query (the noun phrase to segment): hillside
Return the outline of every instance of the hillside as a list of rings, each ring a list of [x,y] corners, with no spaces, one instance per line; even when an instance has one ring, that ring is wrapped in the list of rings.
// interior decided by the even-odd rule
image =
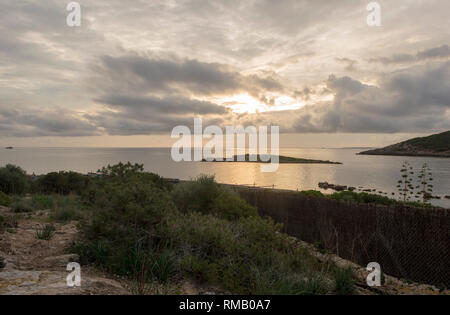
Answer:
[[[387,155],[410,156],[420,156],[443,157],[450,157],[450,130],[442,133],[424,137],[415,138],[399,143],[382,148],[361,152],[358,154],[371,155]]]

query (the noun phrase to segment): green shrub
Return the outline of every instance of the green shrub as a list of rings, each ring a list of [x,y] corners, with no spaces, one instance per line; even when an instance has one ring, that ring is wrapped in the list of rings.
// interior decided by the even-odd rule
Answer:
[[[414,202],[410,201],[404,202],[389,198],[385,196],[381,196],[376,194],[371,194],[364,192],[359,193],[350,191],[343,191],[341,192],[337,192],[327,196],[329,198],[337,200],[341,200],[361,203],[372,204],[377,204],[389,206],[392,205],[406,205],[415,207],[436,208],[440,208],[429,204],[425,204],[418,202]]]
[[[147,252],[159,255],[164,248],[161,244],[161,240],[158,234],[159,227],[165,224],[165,218],[171,212],[176,210],[168,192],[154,185],[149,185],[146,178],[137,173],[140,168],[136,168],[136,172],[127,171],[128,167],[126,165],[119,168],[109,167],[104,178],[98,180],[85,197],[94,210],[90,219],[81,221],[80,229],[85,241],[75,244],[74,248],[79,252],[82,259],[86,262],[93,262],[117,274],[133,277],[136,263],[142,260],[142,256],[136,256],[136,248],[140,248],[138,253]]]
[[[363,192],[360,193],[348,191],[341,191],[343,192],[338,192],[331,195],[330,196],[331,199],[350,201],[362,203],[372,203],[386,205],[392,205],[397,203],[397,201],[393,199],[391,199],[385,196],[382,196],[374,194],[370,194]]]
[[[19,167],[8,163],[5,167],[0,167],[0,190],[9,195],[14,194],[20,194],[24,193],[28,185],[28,179],[25,171]]]
[[[33,212],[34,208],[32,207],[31,202],[29,199],[17,199],[19,200],[15,200],[12,205],[12,208],[15,213],[29,213]]]
[[[309,190],[307,191],[302,191],[299,193],[306,196],[319,197],[324,197],[324,194],[322,192],[314,190]]]
[[[141,166],[123,165],[111,166],[103,170],[103,176],[97,179],[84,197],[89,204],[91,216],[80,220],[81,239],[73,244],[73,249],[79,254],[82,263],[93,263],[108,271],[132,279],[138,293],[147,292],[149,283],[170,283],[182,275],[207,283],[216,284],[237,294],[324,294],[330,291],[322,264],[304,248],[295,244],[288,236],[280,232],[282,227],[269,219],[264,219],[258,216],[255,209],[247,204],[236,194],[217,184],[212,177],[203,176],[191,183],[176,185],[171,193],[167,187],[155,184],[143,175]]]
[[[281,274],[277,271],[274,272],[270,270],[263,272],[255,272],[256,277],[256,282],[254,294],[259,295],[322,295],[327,294],[330,290],[326,276],[319,271],[315,274],[308,273],[287,275]]]
[[[52,197],[47,195],[33,195],[31,198],[31,204],[34,209],[39,210],[44,210],[52,208],[54,206],[54,202]]]
[[[184,213],[191,212],[199,212],[205,214],[212,214],[223,218],[232,220],[242,217],[256,216],[257,212],[255,208],[251,206],[243,200],[234,192],[216,183],[213,176],[201,175],[192,181],[179,184],[173,189],[172,196],[174,201],[178,209]]]
[[[343,269],[336,268],[333,273],[335,282],[336,293],[340,295],[351,295],[355,293],[355,283],[353,271],[349,268]]]
[[[0,192],[0,206],[4,206],[7,207],[11,205],[12,201],[10,197],[1,191]]]
[[[47,225],[40,226],[36,228],[35,233],[35,237],[40,240],[50,240],[56,230],[56,228],[51,224],[45,224]]]
[[[75,220],[79,220],[82,216],[81,210],[85,208],[79,197],[74,195],[68,195],[66,196],[54,196],[53,201],[52,199],[53,205],[50,215],[51,219],[57,222],[62,223],[66,223]]]
[[[81,194],[87,189],[92,179],[88,176],[74,172],[68,172],[62,171],[60,172],[52,172],[38,178],[38,179],[34,185],[36,192],[47,194],[61,194],[66,195],[72,193]]]
[[[279,287],[284,287],[293,281],[291,276],[298,275],[292,287],[301,287],[304,277],[302,276],[318,266],[318,262],[305,249],[295,246],[289,242],[286,235],[279,233],[281,226],[276,224],[271,220],[258,217],[240,218],[232,221],[198,213],[187,213],[174,216],[168,220],[166,237],[177,252],[180,262],[180,268],[186,274],[199,280],[219,284],[234,293],[243,294],[259,294],[264,287],[266,294],[278,294],[282,292],[289,292],[289,294],[297,294],[294,290],[284,291]]]

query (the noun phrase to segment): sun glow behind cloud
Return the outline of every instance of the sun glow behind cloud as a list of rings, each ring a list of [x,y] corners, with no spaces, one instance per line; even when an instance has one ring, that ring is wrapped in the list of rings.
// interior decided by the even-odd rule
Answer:
[[[267,103],[257,99],[247,93],[242,93],[244,94],[239,94],[212,100],[218,104],[226,107],[232,109],[233,112],[238,113],[249,113],[251,114],[259,112],[279,111],[288,110],[292,110],[300,108],[305,105],[303,102],[299,102],[296,100],[288,96],[280,96],[274,97],[273,105],[268,105]]]

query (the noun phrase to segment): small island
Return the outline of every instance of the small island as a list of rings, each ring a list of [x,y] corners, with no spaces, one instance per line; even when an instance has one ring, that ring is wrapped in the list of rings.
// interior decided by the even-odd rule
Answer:
[[[382,148],[370,150],[358,153],[362,155],[382,155],[405,156],[439,157],[450,157],[450,130],[442,133],[424,137],[415,138],[399,143]]]
[[[299,158],[297,158],[279,155],[279,163],[282,164],[339,164],[343,164],[339,162],[338,162],[319,160]],[[251,155],[247,154],[245,156],[241,156],[237,155],[233,156],[233,160],[225,160],[227,159],[221,160],[208,161],[205,159],[203,159],[202,162],[243,162],[264,163],[269,163],[272,161],[263,161],[261,157],[261,155],[257,155],[257,157],[256,161],[252,161],[250,160],[250,156]]]

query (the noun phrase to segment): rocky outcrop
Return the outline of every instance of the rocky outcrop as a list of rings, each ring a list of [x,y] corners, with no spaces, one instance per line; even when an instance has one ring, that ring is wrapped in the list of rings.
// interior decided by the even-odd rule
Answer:
[[[319,182],[319,185],[318,183],[319,188],[326,189],[324,190],[331,189],[337,191],[344,191],[348,190],[349,191],[353,191],[357,189],[354,187],[343,185],[332,184],[327,182]]]

